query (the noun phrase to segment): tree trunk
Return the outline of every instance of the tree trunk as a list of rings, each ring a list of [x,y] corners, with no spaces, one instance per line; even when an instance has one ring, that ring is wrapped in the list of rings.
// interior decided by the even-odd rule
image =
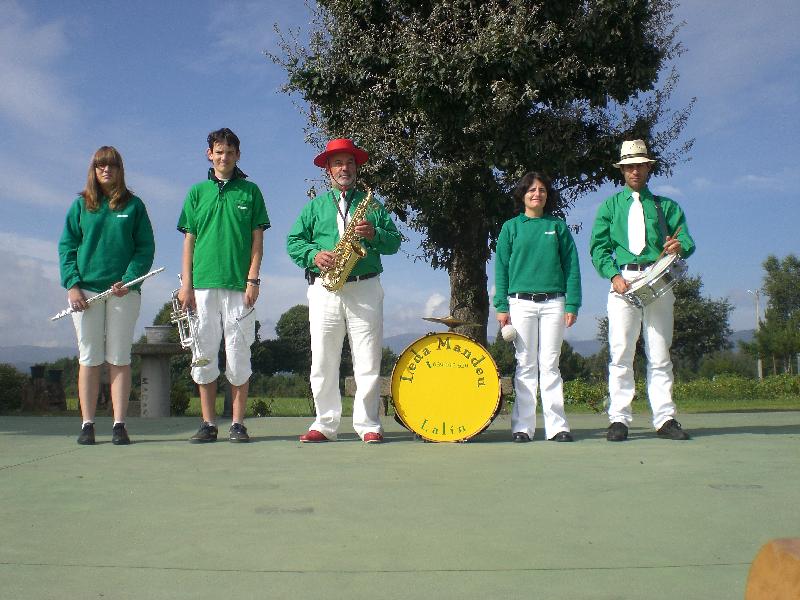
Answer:
[[[454,248],[452,264],[449,272],[451,292],[450,305],[450,313],[453,317],[467,323],[456,328],[457,332],[472,338],[485,346],[487,342],[487,321],[489,313],[486,267],[489,258],[488,235],[483,231],[477,231],[471,238],[483,242],[472,244],[468,240]]]

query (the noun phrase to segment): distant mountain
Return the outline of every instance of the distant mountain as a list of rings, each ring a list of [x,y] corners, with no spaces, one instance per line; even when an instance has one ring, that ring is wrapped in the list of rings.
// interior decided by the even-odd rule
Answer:
[[[424,335],[424,333],[415,334],[407,333],[393,336],[385,337],[383,341],[383,346],[388,347],[397,355],[401,354],[410,344]]]
[[[68,357],[73,357],[77,355],[77,347],[50,347],[28,346],[10,346],[6,347],[0,347],[0,363],[11,364],[25,374],[29,374],[31,366],[36,364],[53,362],[58,359]]]
[[[747,343],[752,342],[755,336],[755,329],[749,329],[747,330],[734,331],[729,339],[733,345],[733,350],[738,350],[740,341]]]
[[[590,340],[568,340],[568,342],[575,352],[584,357],[589,357],[599,352],[603,345],[595,339]]]

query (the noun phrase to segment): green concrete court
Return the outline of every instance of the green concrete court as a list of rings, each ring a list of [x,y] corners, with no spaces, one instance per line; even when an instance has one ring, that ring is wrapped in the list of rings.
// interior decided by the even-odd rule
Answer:
[[[643,415],[634,422],[629,442],[613,444],[604,440],[605,419],[598,415],[570,415],[577,443],[510,444],[508,417],[500,417],[487,432],[465,444],[419,443],[393,422],[387,422],[387,444],[366,446],[345,425],[338,443],[302,446],[296,438],[310,422],[305,418],[250,419],[248,424],[254,443],[193,445],[186,442],[200,422],[192,418],[130,419],[129,429],[134,445],[117,448],[110,443],[110,420],[98,419],[98,446],[77,446],[78,417],[0,417],[0,597],[9,599],[312,598],[491,599],[495,598],[644,599],[741,599],[749,567],[761,544],[776,537],[800,537],[800,412],[685,414],[679,419],[695,439],[685,443],[656,439]]]

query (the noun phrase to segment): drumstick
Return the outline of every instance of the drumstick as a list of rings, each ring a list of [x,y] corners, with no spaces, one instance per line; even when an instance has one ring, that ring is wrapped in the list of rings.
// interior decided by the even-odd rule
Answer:
[[[678,227],[675,231],[672,236],[669,236],[674,239],[682,229],[682,226],[678,226]],[[666,251],[665,247],[654,262],[657,262],[662,258]]]

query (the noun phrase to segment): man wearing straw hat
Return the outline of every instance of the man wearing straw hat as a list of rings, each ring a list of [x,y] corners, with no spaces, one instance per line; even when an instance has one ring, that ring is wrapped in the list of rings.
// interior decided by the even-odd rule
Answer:
[[[300,437],[300,442],[315,443],[336,440],[342,409],[339,381],[339,372],[344,336],[348,335],[352,356],[356,391],[353,407],[353,428],[365,443],[381,443],[383,439],[379,414],[384,295],[379,276],[383,270],[380,255],[396,254],[400,244],[400,235],[384,206],[368,211],[365,219],[352,225],[367,253],[355,265],[341,288],[331,292],[323,286],[321,274],[335,266],[336,256],[332,251],[350,224],[350,218],[367,194],[355,190],[358,168],[368,161],[368,154],[349,139],[335,139],[328,142],[326,149],[314,159],[314,165],[324,168],[333,188],[308,202],[287,237],[287,250],[293,262],[305,270],[307,279],[312,358],[310,381],[316,409],[316,418],[306,433]]]
[[[624,441],[628,436],[628,427],[632,420],[631,403],[635,395],[633,361],[639,334],[643,333],[647,364],[647,393],[652,411],[652,423],[659,437],[675,440],[688,440],[689,436],[675,419],[676,407],[672,399],[673,373],[670,351],[673,333],[673,307],[675,298],[672,289],[642,308],[633,307],[623,297],[633,279],[639,277],[646,268],[657,261],[662,252],[688,257],[695,251],[695,245],[688,231],[685,216],[679,205],[671,199],[653,195],[647,185],[653,162],[644,140],[623,141],[620,161],[613,166],[620,168],[626,184],[624,188],[607,199],[599,206],[591,235],[590,250],[593,264],[599,275],[610,281],[611,288],[608,299],[609,381],[610,404],[608,411],[610,423],[606,436],[608,441]],[[662,235],[662,222],[668,231]]]

